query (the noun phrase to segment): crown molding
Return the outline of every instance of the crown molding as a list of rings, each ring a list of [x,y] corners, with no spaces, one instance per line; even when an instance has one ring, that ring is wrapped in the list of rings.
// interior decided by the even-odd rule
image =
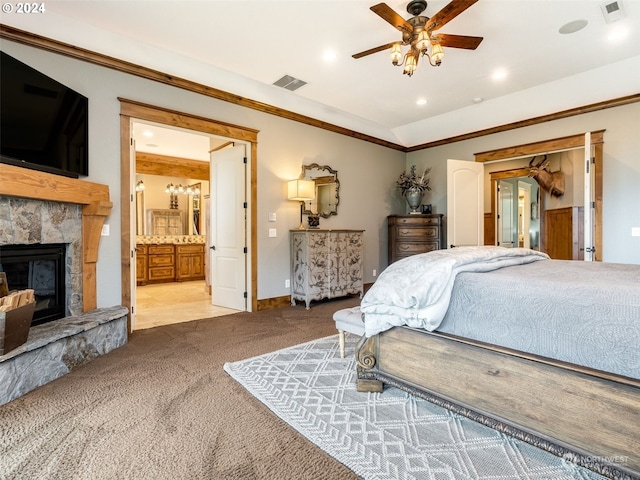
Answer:
[[[532,118],[425,143],[407,147],[307,116],[237,95],[163,72],[145,67],[109,56],[2,24],[0,24],[0,38],[76,59],[175,87],[290,120],[403,152],[408,153],[525,127],[638,102],[640,101],[640,93],[565,110]]]

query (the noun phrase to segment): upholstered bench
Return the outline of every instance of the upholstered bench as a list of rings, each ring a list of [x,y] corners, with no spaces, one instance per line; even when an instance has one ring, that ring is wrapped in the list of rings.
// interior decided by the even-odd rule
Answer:
[[[334,313],[333,318],[339,333],[340,351],[341,358],[345,358],[345,332],[347,332],[361,336],[365,333],[364,323],[361,317],[360,307],[356,307],[348,308],[337,311]]]

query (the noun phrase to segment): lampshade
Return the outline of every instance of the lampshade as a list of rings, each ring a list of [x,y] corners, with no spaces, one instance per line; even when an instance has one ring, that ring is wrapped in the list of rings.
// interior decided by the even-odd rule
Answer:
[[[414,53],[413,50],[409,50],[406,55],[405,58],[403,73],[412,76],[412,75],[417,67],[417,58]]]
[[[392,61],[392,64],[397,66],[401,61],[403,56],[402,54],[401,45],[398,43],[394,43],[393,45],[389,56]]]
[[[423,30],[418,34],[417,39],[415,46],[420,52],[425,53],[428,48],[431,44],[431,41],[429,35],[427,31]]]
[[[287,195],[288,200],[307,201],[315,199],[315,182],[312,180],[296,179],[288,182],[288,197]]]
[[[444,51],[442,47],[439,43],[436,43],[432,45],[431,56],[431,62],[436,65],[440,65],[444,56]]]

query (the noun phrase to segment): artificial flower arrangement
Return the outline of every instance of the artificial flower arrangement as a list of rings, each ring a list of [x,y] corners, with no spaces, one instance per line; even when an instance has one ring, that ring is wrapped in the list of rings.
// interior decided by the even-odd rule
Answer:
[[[430,179],[428,175],[430,172],[431,168],[426,168],[420,177],[416,172],[416,165],[412,165],[409,173],[405,172],[401,174],[396,182],[397,187],[401,190],[402,195],[405,196],[408,191],[416,189],[423,193],[431,190],[430,184]]]

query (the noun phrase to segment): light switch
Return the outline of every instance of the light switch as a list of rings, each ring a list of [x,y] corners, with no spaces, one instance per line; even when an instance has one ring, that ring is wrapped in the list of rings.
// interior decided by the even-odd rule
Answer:
[[[277,236],[277,232],[275,228],[271,229],[269,229],[269,237],[272,238],[276,237]]]
[[[271,222],[276,222],[276,213],[274,212],[268,214],[268,221]]]
[[[102,236],[109,236],[110,234],[110,228],[109,224],[105,224],[102,226],[101,235]]]
[[[632,227],[631,231],[631,235],[634,237],[640,237],[640,227]]]

